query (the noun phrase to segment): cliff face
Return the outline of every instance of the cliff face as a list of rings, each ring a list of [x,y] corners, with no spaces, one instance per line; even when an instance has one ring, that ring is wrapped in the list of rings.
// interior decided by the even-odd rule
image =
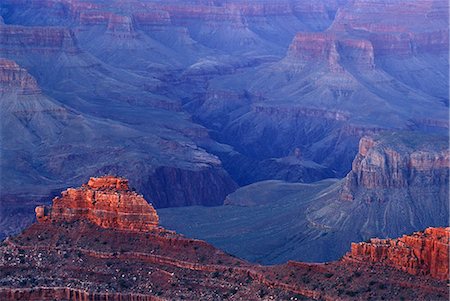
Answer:
[[[40,89],[36,81],[25,69],[21,68],[18,64],[13,61],[1,58],[0,59],[0,92],[7,92],[12,90],[16,90],[19,94],[32,94],[39,93]]]
[[[399,148],[383,141],[377,141],[371,138],[365,137],[360,140],[358,153],[352,164],[352,169],[345,179],[345,183],[341,197],[349,200],[353,199],[358,192],[360,193],[364,190],[368,195],[366,201],[376,201],[377,189],[384,189],[429,189],[431,186],[443,191],[449,180],[448,169],[450,165],[450,154],[447,149],[443,148],[434,149],[426,148],[413,149],[406,147]],[[411,139],[417,139],[412,136]]]
[[[449,276],[449,256],[450,228],[428,228],[422,232],[416,232],[411,235],[406,235],[397,239],[372,239],[368,242],[358,243],[353,243],[351,247],[351,251],[347,256],[350,258],[362,261],[367,261],[376,262],[392,266],[405,271],[414,275],[429,275],[438,279],[447,280]]]
[[[238,187],[228,174],[218,167],[204,168],[197,170],[185,170],[172,167],[158,167],[148,178],[142,180],[141,191],[156,201],[154,203],[157,208],[187,206],[195,205],[210,206],[222,205],[224,200],[227,195]]]
[[[133,301],[238,299],[249,300],[289,300],[301,298],[305,300],[324,300],[349,299],[357,295],[362,299],[373,297],[387,298],[401,295],[404,299],[418,298],[425,300],[446,300],[448,294],[443,281],[433,279],[426,275],[411,276],[403,272],[386,267],[383,263],[372,267],[367,261],[343,260],[322,265],[293,262],[277,266],[268,267],[249,263],[227,254],[202,241],[187,238],[157,226],[157,216],[151,206],[131,192],[125,179],[113,177],[90,178],[89,183],[78,189],[70,189],[54,200],[52,208],[37,207],[38,221],[16,236],[7,238],[0,244],[0,299],[6,301],[23,300],[49,300],[60,299],[76,301],[87,300],[114,300]]]
[[[87,184],[77,189],[71,188],[63,192],[60,197],[54,198],[52,208],[42,206],[36,207],[36,217],[39,222],[71,222],[85,219],[94,224],[104,228],[111,228],[138,231],[146,231],[158,226],[158,217],[155,210],[142,196],[134,192],[130,191],[127,180],[110,176],[98,178],[91,178]]]
[[[417,54],[430,53],[444,53],[448,47],[448,30],[441,27],[443,23],[448,17],[448,4],[441,0],[429,1],[418,1],[411,3],[406,7],[402,1],[396,1],[382,2],[370,0],[360,0],[353,3],[350,7],[344,8],[338,11],[332,27],[333,31],[356,33],[361,36],[365,36],[373,43],[375,52],[377,56],[387,56],[410,57]],[[379,13],[384,13],[382,18],[377,17]]]
[[[289,47],[288,56],[289,57],[304,64],[313,63],[321,63],[326,62],[330,71],[337,72],[343,72],[343,67],[339,64],[344,63],[349,64],[359,69],[366,70],[371,70],[375,68],[374,55],[374,49],[372,44],[369,40],[363,39],[352,39],[342,36],[338,33],[332,33],[326,32],[324,33],[297,33]]]
[[[57,27],[40,27],[18,26],[4,25],[6,26],[0,26],[0,34],[2,38],[0,41],[0,49],[3,55],[12,56],[25,53],[29,55],[30,53],[49,55],[58,52],[63,51],[69,54],[75,54],[80,51],[77,47],[74,33],[69,29]]]

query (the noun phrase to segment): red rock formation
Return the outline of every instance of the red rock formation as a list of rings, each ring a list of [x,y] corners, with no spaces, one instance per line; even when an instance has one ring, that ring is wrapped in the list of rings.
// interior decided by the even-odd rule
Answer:
[[[128,182],[126,179],[114,177],[112,176],[103,176],[105,177],[95,178],[90,178],[88,182],[87,186],[98,190],[104,189],[108,190],[109,189],[113,190],[124,191],[129,190]]]
[[[293,40],[289,48],[289,54],[296,57],[309,61],[312,60],[325,59],[328,57],[330,50],[335,38],[332,34],[326,33],[298,33]]]
[[[103,228],[111,228],[136,231],[147,231],[158,226],[158,217],[154,209],[142,196],[129,190],[128,182],[126,179],[109,176],[97,178],[90,178],[88,184],[76,189],[71,188],[63,192],[61,196],[54,199],[53,204],[51,209],[43,206],[36,207],[36,217],[39,222],[44,222],[48,221],[55,222],[70,222],[82,219],[85,219]]]
[[[422,232],[416,232],[411,235],[405,235],[398,239],[372,239],[368,242],[356,243],[352,243],[351,252],[348,256],[353,259],[364,261],[378,262],[398,268],[414,275],[430,275],[435,278],[445,280],[449,279],[449,250],[450,228],[428,228]]]
[[[39,93],[40,89],[35,79],[24,69],[14,62],[6,59],[0,58],[0,92],[9,90],[14,89],[19,89],[19,93],[26,94],[30,94]]]

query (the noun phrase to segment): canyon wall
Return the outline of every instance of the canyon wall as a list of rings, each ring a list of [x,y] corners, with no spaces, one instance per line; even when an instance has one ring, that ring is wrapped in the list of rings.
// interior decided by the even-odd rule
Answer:
[[[437,141],[436,149],[431,145],[428,147],[417,149],[413,149],[404,145],[399,147],[397,143],[390,144],[386,141],[375,140],[368,137],[364,137],[360,140],[358,153],[352,164],[352,169],[345,179],[345,183],[341,197],[344,199],[352,200],[356,194],[361,193],[365,194],[365,201],[370,202],[377,200],[377,189],[405,189],[411,191],[420,190],[420,188],[427,190],[433,187],[436,188],[438,193],[442,197],[449,180],[448,169],[450,165],[450,154],[441,141]],[[417,140],[422,138],[411,136],[405,139]],[[391,136],[395,140],[395,134]],[[445,147],[439,147],[440,144]]]

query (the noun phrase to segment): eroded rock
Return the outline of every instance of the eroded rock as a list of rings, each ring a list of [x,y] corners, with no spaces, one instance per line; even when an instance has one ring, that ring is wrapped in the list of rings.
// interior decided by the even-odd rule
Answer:
[[[158,216],[154,208],[142,196],[130,190],[127,179],[110,176],[96,178],[90,178],[88,183],[79,188],[70,188],[63,192],[60,197],[55,198],[51,209],[41,206],[36,208],[36,217],[39,222],[51,221],[52,222],[70,222],[82,219],[87,220],[103,228],[112,228],[124,230],[145,231],[154,228],[158,226]]]

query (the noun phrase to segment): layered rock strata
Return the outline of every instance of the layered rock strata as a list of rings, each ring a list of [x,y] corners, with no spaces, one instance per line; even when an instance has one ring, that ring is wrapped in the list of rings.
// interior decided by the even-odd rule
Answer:
[[[406,235],[397,239],[371,239],[367,242],[357,243],[353,243],[351,247],[351,252],[347,256],[356,260],[382,263],[405,271],[411,274],[416,275],[420,274],[425,275],[430,275],[435,278],[445,280],[449,279],[449,258],[450,228],[428,228],[421,232],[416,232],[411,235]]]
[[[364,137],[360,140],[359,147],[359,151],[352,164],[352,169],[345,179],[341,197],[344,200],[353,200],[358,193],[365,189],[366,200],[370,202],[376,200],[376,195],[380,194],[380,189],[415,189],[419,187],[427,187],[434,186],[442,190],[448,184],[450,161],[450,152],[444,148],[433,149],[433,145],[411,148],[402,143],[399,148],[397,142],[391,144],[383,139],[376,139],[369,137]],[[405,139],[411,138],[411,142],[422,138],[413,136]],[[442,140],[437,142],[442,145]],[[396,134],[391,135],[393,138]]]
[[[86,220],[103,228],[111,228],[136,231],[144,231],[149,230],[158,226],[158,216],[154,208],[140,195],[130,190],[128,185],[128,181],[122,178],[118,178],[111,176],[105,176],[98,178],[90,178],[88,183],[77,189],[70,188],[54,199],[52,207],[40,206],[36,208],[36,217],[39,222],[71,222],[79,220]]]
[[[18,89],[18,92],[22,94],[30,94],[39,93],[40,89],[35,79],[28,73],[26,69],[20,67],[16,62],[2,58],[0,58],[0,92],[7,92],[11,90]]]

